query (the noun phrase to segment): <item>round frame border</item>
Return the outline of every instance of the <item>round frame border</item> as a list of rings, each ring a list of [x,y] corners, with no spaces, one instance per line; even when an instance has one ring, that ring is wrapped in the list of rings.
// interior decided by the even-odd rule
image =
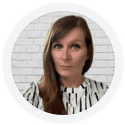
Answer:
[[[4,67],[4,71],[6,82],[11,93],[18,103],[25,109],[32,114],[41,119],[42,119],[53,122],[60,122],[62,123],[79,121],[89,117],[93,115],[104,107],[111,99],[115,93],[119,85],[121,78],[122,74],[123,64],[122,53],[118,38],[117,38],[115,33],[107,22],[100,16],[96,13],[89,9],[79,5],[66,3],[58,3],[56,4],[52,4],[44,6],[41,7],[35,10],[22,19],[13,30],[9,37],[5,48],[4,55],[4,63],[3,61]],[[44,15],[48,13],[54,12],[56,11],[68,11],[81,14],[82,15],[86,16],[96,22],[104,31],[108,36],[112,44],[114,50],[115,60],[115,67],[114,76],[112,80],[112,84],[111,84],[109,89],[103,98],[91,108],[88,109],[83,112],[71,115],[55,115],[44,112],[37,109],[25,100],[18,90],[15,84],[12,73],[11,68],[11,56],[13,48],[14,45],[16,40],[23,29],[32,21],[40,16]],[[76,8],[75,10],[73,9]],[[63,118],[63,122],[62,120]]]

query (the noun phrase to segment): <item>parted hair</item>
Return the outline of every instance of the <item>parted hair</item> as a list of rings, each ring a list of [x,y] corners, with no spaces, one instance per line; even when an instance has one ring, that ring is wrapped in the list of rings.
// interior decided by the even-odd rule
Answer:
[[[42,76],[39,87],[40,91],[40,95],[43,100],[43,103],[44,111],[53,114],[63,115],[67,114],[67,113],[62,100],[62,96],[60,88],[59,75],[56,71],[53,60],[51,54],[51,50],[53,42],[58,40],[62,38],[70,31],[74,28],[78,27],[82,29],[85,37],[84,39],[85,43],[88,53],[89,58],[86,61],[82,71],[83,76],[88,70],[91,66],[93,59],[93,44],[91,34],[88,26],[84,18],[77,16],[72,15],[70,16],[66,16],[59,19],[54,23],[52,24],[50,29],[48,32],[44,46],[43,57],[43,67],[44,73]]]

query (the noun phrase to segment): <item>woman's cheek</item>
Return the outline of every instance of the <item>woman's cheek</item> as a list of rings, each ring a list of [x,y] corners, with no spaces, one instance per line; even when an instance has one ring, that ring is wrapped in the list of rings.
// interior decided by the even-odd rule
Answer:
[[[52,56],[53,54],[53,59],[54,63],[57,63],[59,61],[60,57],[60,53],[55,51],[53,51]]]

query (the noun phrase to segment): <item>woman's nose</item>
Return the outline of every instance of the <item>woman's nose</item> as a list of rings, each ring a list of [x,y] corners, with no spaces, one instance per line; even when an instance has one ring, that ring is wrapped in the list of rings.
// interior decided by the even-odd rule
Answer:
[[[68,49],[63,49],[62,52],[61,59],[65,61],[68,60],[72,59],[71,58],[70,54]]]

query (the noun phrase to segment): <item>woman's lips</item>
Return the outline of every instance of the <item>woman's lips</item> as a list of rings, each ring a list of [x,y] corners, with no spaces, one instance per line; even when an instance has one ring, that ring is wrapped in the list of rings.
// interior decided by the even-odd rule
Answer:
[[[63,69],[68,69],[72,68],[72,66],[62,65],[59,66]]]
[[[59,65],[62,67],[71,67],[73,66],[67,65]]]

